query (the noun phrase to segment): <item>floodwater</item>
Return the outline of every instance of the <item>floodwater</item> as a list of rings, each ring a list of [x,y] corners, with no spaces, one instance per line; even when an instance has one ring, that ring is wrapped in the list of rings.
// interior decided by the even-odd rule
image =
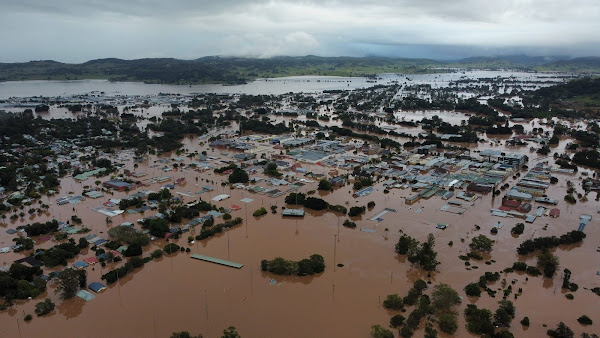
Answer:
[[[140,82],[110,82],[106,80],[86,80],[52,81],[41,80],[0,82],[0,100],[12,97],[26,97],[41,96],[48,97],[78,95],[93,93],[111,96],[157,95],[161,93],[177,93],[182,94],[205,93],[218,93],[229,94],[240,93],[256,95],[261,94],[272,94],[277,95],[292,92],[317,92],[325,90],[345,90],[368,87],[378,84],[389,84],[395,81],[401,84],[430,84],[435,88],[447,86],[451,81],[456,81],[462,78],[480,78],[511,77],[518,81],[529,83],[562,81],[561,74],[533,73],[506,71],[494,71],[475,70],[470,71],[435,74],[381,74],[376,82],[367,78],[355,77],[315,76],[298,76],[262,79],[257,79],[246,84],[226,86],[218,84],[192,85],[147,84]]]
[[[134,169],[130,152],[120,152],[118,161],[126,164],[126,170],[148,173],[141,180],[146,184],[155,176],[185,177],[187,183],[171,192],[189,202],[199,197],[220,207],[242,206],[241,210],[231,212],[234,217],[244,217],[244,223],[218,236],[188,245],[186,233],[175,242],[198,253],[245,264],[240,270],[191,259],[188,253],[179,253],[153,261],[116,283],[87,303],[78,298],[60,302],[51,284],[47,293],[34,300],[19,302],[9,310],[0,313],[0,337],[168,337],[172,332],[185,330],[208,337],[218,337],[226,327],[235,326],[242,337],[368,337],[371,325],[378,324],[387,326],[393,313],[382,308],[381,303],[387,294],[398,293],[404,297],[416,279],[422,278],[435,284],[448,283],[465,298],[459,308],[459,328],[455,336],[470,336],[465,327],[463,312],[469,303],[495,311],[501,292],[494,299],[483,293],[479,300],[466,297],[462,289],[487,271],[501,271],[520,259],[534,266],[535,256],[518,257],[515,250],[521,242],[534,236],[560,235],[577,229],[581,213],[595,214],[599,206],[592,192],[588,202],[569,205],[562,201],[570,179],[581,192],[581,173],[573,175],[555,174],[561,181],[548,189],[547,196],[559,200],[560,218],[543,217],[525,226],[525,233],[517,237],[510,235],[510,227],[521,221],[490,217],[490,209],[500,207],[501,198],[482,194],[462,216],[438,210],[445,202],[436,196],[408,207],[403,199],[413,193],[408,190],[393,189],[384,195],[382,181],[375,184],[375,192],[368,196],[356,199],[351,196],[351,184],[328,193],[314,193],[330,203],[350,206],[366,206],[369,201],[375,201],[375,208],[352,220],[358,224],[356,230],[340,226],[348,216],[340,217],[335,213],[309,211],[303,219],[283,218],[280,214],[286,194],[275,198],[220,186],[225,177],[209,171],[200,173],[190,170],[163,172],[154,155]],[[579,246],[557,248],[554,252],[562,264],[553,280],[513,273],[501,276],[510,284],[514,280],[513,290],[524,289],[517,300],[510,296],[516,307],[516,316],[510,329],[516,337],[539,337],[562,320],[578,334],[600,332],[600,325],[595,315],[599,298],[587,289],[600,286],[598,260],[599,233],[598,217],[594,218],[585,229],[587,237]],[[80,204],[57,206],[55,199],[72,193],[80,195],[85,185],[95,186],[94,177],[82,183],[65,177],[58,195],[41,201],[52,206],[48,213],[0,224],[0,247],[11,245],[11,237],[4,230],[24,224],[49,220],[53,217],[66,222],[74,214],[82,218],[84,226],[103,237],[111,226],[155,214],[149,210],[143,215],[126,213],[112,218],[112,224],[106,224],[106,216],[92,210],[110,198],[122,198],[135,192],[116,192],[96,200],[88,198]],[[423,242],[429,233],[434,233],[440,266],[429,276],[394,253],[394,246],[403,231]],[[297,260],[307,257],[315,253],[324,256],[327,267],[324,273],[308,277],[281,277],[260,271],[260,260],[278,257]],[[458,256],[467,252],[471,238],[481,232],[497,241],[489,258],[495,263],[470,262],[479,269],[468,270]],[[488,142],[468,145],[472,150],[495,149],[529,154],[529,168],[541,161],[552,161],[552,157],[540,157],[525,147],[491,146]],[[29,323],[23,323],[24,314],[34,314],[35,303],[48,296],[58,305],[53,313],[45,317],[36,317]],[[565,267],[572,271],[571,281],[580,285],[574,300],[567,300],[561,288],[561,272]],[[220,150],[210,149],[195,139],[184,139],[184,149],[190,152],[207,150],[208,155],[225,158]],[[98,265],[88,268],[88,283],[100,281],[100,276],[118,265],[113,263],[102,268]],[[268,214],[258,219],[250,215],[262,205],[268,210],[271,205],[278,206],[278,214]],[[0,263],[7,266],[27,253],[0,254]],[[584,313],[596,321],[592,326],[583,327],[575,320]],[[395,208],[397,212],[383,215],[380,223],[368,219],[386,208]],[[465,114],[446,112],[423,112],[424,117],[434,113],[447,120]],[[328,175],[330,168],[302,163],[310,171]],[[145,248],[145,255],[167,243],[158,239]],[[490,229],[499,219],[505,226],[493,237]],[[46,248],[58,244],[53,240],[38,239],[39,247]],[[218,203],[211,200],[213,196],[225,193],[232,197]],[[299,188],[304,193],[316,189],[317,181]],[[531,327],[525,328],[518,323],[525,315],[531,319]],[[214,187],[214,191],[200,195],[194,193],[207,185]],[[552,152],[563,152],[568,139],[563,139]],[[53,106],[51,117],[61,117],[65,112]],[[150,107],[149,116],[160,115],[162,107]],[[162,185],[157,183],[137,190],[159,190]],[[434,227],[439,222],[451,224],[445,231]],[[525,128],[539,127],[540,120],[533,120]],[[416,112],[406,118],[418,120],[421,113]],[[83,251],[79,259],[93,255],[91,251]],[[247,205],[239,201],[244,198],[253,198]],[[375,233],[363,232],[360,228],[373,229]],[[516,182],[510,177],[506,182],[513,186]],[[492,288],[502,287],[499,280]],[[398,132],[410,129],[398,126]],[[72,236],[77,240],[86,234]],[[189,193],[193,198],[176,193]],[[482,229],[475,232],[474,224]]]
[[[561,216],[556,219],[545,217],[526,227],[525,233],[514,239],[509,230],[517,221],[499,219],[506,224],[494,239],[498,241],[490,257],[497,262],[488,266],[481,262],[473,263],[480,269],[467,271],[458,256],[466,251],[476,223],[482,227],[479,232],[491,236],[488,231],[497,220],[490,217],[489,209],[500,205],[502,199],[483,194],[463,216],[438,211],[444,203],[438,196],[408,207],[403,200],[411,191],[395,189],[384,195],[381,181],[371,196],[355,199],[350,196],[351,186],[342,187],[331,193],[317,193],[330,203],[363,206],[374,200],[376,207],[355,220],[358,229],[347,229],[340,225],[346,219],[331,212],[308,211],[303,219],[282,218],[280,214],[269,214],[257,220],[251,213],[261,206],[277,205],[280,212],[284,197],[274,198],[220,186],[221,176],[210,172],[181,171],[164,173],[160,168],[149,168],[157,158],[152,157],[135,170],[149,174],[143,179],[164,175],[187,178],[187,186],[177,188],[172,192],[196,192],[204,185],[212,185],[216,190],[199,196],[206,200],[223,193],[231,195],[230,199],[214,203],[218,206],[242,205],[242,210],[231,212],[234,217],[244,217],[244,223],[221,235],[189,246],[186,233],[177,243],[198,253],[243,263],[244,267],[239,270],[191,259],[187,253],[181,253],[152,262],[115,284],[88,303],[77,298],[60,303],[50,287],[47,295],[59,305],[52,315],[23,323],[23,313],[32,313],[36,300],[23,302],[0,315],[0,336],[21,337],[59,336],[96,337],[116,336],[165,337],[174,331],[185,330],[211,337],[219,336],[223,329],[233,324],[243,337],[367,337],[372,324],[386,325],[393,314],[380,306],[380,302],[390,293],[406,294],[414,281],[418,278],[451,285],[463,295],[462,288],[487,271],[500,271],[520,259],[534,265],[535,257],[517,257],[516,247],[524,240],[536,235],[559,235],[577,228],[580,213],[594,213],[599,203],[592,200],[572,206],[560,201]],[[584,329],[575,321],[581,314],[593,315],[598,303],[597,296],[584,289],[598,286],[597,275],[598,220],[594,220],[584,229],[588,236],[580,247],[556,249],[562,267],[572,270],[572,280],[580,286],[572,301],[566,299],[560,289],[560,272],[552,281],[516,274],[502,275],[509,283],[516,278],[513,289],[523,288],[523,295],[514,301],[518,313],[510,330],[519,337],[543,336],[547,328],[563,321],[578,333],[598,331],[598,323]],[[440,265],[430,278],[394,253],[394,245],[401,234],[400,230],[422,241],[430,233],[434,233]],[[60,206],[52,204],[49,214],[1,226],[8,228],[36,221],[44,221],[54,216],[65,222],[74,213],[84,220],[83,224],[99,235],[108,230],[104,215],[90,209],[111,198],[122,198],[128,193],[117,192],[97,200],[87,199],[81,204]],[[259,271],[260,260],[281,257],[298,260],[317,252],[325,257],[327,268],[323,274],[309,277],[280,277]],[[548,196],[561,200],[566,190],[566,180],[579,181],[576,175],[559,175],[561,182],[549,189]],[[92,178],[82,184],[66,178],[59,196],[81,193],[83,185],[94,185]],[[499,299],[484,295],[478,300],[465,299],[459,309],[461,313],[469,302],[494,310]],[[100,281],[100,274],[114,268],[112,264],[103,269],[98,265],[88,268],[88,282]],[[143,215],[126,213],[112,218],[112,226],[128,221],[133,222]],[[397,213],[387,213],[381,223],[367,220],[386,207],[397,209]],[[24,254],[11,253],[0,256],[3,264],[8,264]],[[162,239],[147,246],[145,254],[166,244]],[[528,315],[533,325],[526,330],[517,322]],[[328,173],[328,168],[302,164],[316,173]],[[462,315],[457,336],[467,336]],[[450,227],[444,231],[435,229],[436,222],[450,223]],[[301,187],[301,193],[316,189],[317,182]],[[253,202],[245,204],[239,200],[246,197],[253,198]],[[3,246],[11,239],[2,231]],[[160,185],[156,184],[142,189],[158,190]],[[207,150],[210,155],[219,156],[219,150]],[[375,233],[361,232],[360,228],[374,229]],[[186,148],[191,150],[194,142],[187,140]],[[42,247],[56,244],[48,240]],[[127,163],[130,170],[134,169],[131,161]],[[278,281],[271,286],[270,277]],[[125,152],[120,158],[129,158]],[[182,196],[186,202],[193,199]]]

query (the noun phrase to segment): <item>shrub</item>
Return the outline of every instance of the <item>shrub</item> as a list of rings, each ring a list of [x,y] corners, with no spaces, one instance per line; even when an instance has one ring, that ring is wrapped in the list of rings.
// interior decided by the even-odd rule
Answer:
[[[516,271],[526,271],[528,267],[526,263],[524,262],[515,262],[512,268]]]
[[[366,209],[363,205],[363,207],[359,207],[355,206],[353,207],[351,207],[348,213],[348,216],[353,217],[358,216],[364,213]]]
[[[528,317],[527,316],[523,318],[520,323],[524,326],[528,326],[527,327],[530,325],[530,321]]]
[[[327,191],[333,190],[332,186],[330,182],[324,179],[320,180],[320,181],[318,185],[318,190]]]
[[[163,249],[164,252],[168,254],[174,253],[178,251],[179,251],[180,248],[181,247],[174,243],[168,243]]]
[[[385,328],[384,328],[380,325],[373,325],[371,329],[371,337],[376,338],[394,338],[394,333],[389,330]]]
[[[392,294],[387,296],[383,303],[383,307],[387,309],[396,310],[401,310],[403,307],[403,299],[397,294]]]
[[[535,277],[536,276],[540,276],[542,274],[539,268],[538,268],[534,266],[528,266],[526,270],[526,273],[530,275]]]
[[[511,229],[511,233],[517,235],[523,234],[524,230],[524,223],[518,223]]]
[[[401,336],[401,337],[408,338],[413,336],[413,330],[407,325],[406,325],[402,327],[402,328],[399,332]]]
[[[591,318],[586,315],[581,315],[577,320],[580,324],[587,325],[592,325],[593,322]]]
[[[32,320],[33,318],[31,314],[27,314],[24,318],[25,322],[26,320],[27,322]]]
[[[35,305],[35,312],[38,316],[42,316],[47,314],[53,311],[55,307],[55,304],[48,298],[47,297],[44,301],[40,302]]]
[[[261,260],[261,270],[280,275],[292,275],[305,276],[323,272],[325,268],[324,258],[320,255],[314,254],[307,259],[303,259],[299,261],[286,260],[280,257],[277,257],[272,260]]]
[[[356,223],[351,221],[347,219],[347,220],[344,221],[343,224],[344,227],[352,228],[356,228]]]
[[[403,325],[405,318],[401,315],[394,315],[390,320],[390,326],[395,328],[400,326]]]
[[[570,293],[569,293],[565,295],[566,298],[570,300],[573,300],[574,299],[574,295]]]
[[[262,207],[253,212],[253,216],[255,217],[259,217],[267,214],[267,210],[263,207]]]
[[[570,338],[574,337],[574,332],[562,322],[560,322],[555,330],[547,330],[547,335],[556,338]]]
[[[478,283],[469,283],[464,289],[467,296],[471,296],[478,297],[481,295],[481,289]]]
[[[458,327],[458,324],[455,315],[450,313],[446,313],[439,316],[439,326],[441,331],[451,335],[454,334]]]
[[[129,245],[125,251],[124,250],[123,254],[125,257],[129,257],[138,256],[142,254],[142,248],[139,244],[135,243],[130,245]]]

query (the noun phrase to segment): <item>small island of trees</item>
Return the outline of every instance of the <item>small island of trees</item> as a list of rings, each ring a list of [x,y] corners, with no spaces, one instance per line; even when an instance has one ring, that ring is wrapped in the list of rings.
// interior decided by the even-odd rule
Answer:
[[[261,260],[261,270],[270,272],[279,275],[291,275],[304,276],[321,273],[325,270],[325,264],[324,259],[321,255],[313,254],[307,259],[303,259],[299,261],[285,260],[284,258],[278,257],[272,260]]]

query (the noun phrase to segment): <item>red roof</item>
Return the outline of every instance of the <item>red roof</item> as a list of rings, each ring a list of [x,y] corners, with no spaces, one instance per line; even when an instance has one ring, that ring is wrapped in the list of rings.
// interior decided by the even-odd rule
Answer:
[[[553,208],[552,210],[551,208],[549,215],[552,217],[559,217],[560,215],[560,210],[557,208]]]
[[[520,204],[520,202],[515,200],[503,199],[502,201],[502,205],[514,208],[518,207]]]
[[[512,209],[506,206],[501,206],[497,209],[504,211],[509,211]]]
[[[241,207],[237,205],[233,205],[231,206],[232,210],[236,211],[241,209]]]
[[[89,258],[85,258],[84,261],[85,262],[89,264],[94,264],[99,262],[99,260],[95,257],[87,257]]]

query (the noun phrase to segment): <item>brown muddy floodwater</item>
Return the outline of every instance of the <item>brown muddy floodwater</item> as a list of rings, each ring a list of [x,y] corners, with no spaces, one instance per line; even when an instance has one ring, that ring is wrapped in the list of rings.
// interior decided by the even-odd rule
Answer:
[[[187,185],[174,188],[173,194],[191,192],[192,198],[181,195],[186,203],[200,197],[219,206],[242,205],[242,210],[232,212],[233,217],[244,217],[244,223],[218,236],[189,245],[185,233],[176,243],[197,253],[243,263],[244,268],[236,269],[191,259],[189,253],[178,253],[152,262],[116,283],[87,303],[77,298],[60,303],[51,285],[48,292],[34,300],[20,302],[9,310],[0,313],[0,337],[168,337],[172,332],[185,330],[208,337],[219,337],[226,327],[235,326],[242,337],[368,337],[371,325],[380,324],[387,327],[391,316],[395,314],[382,308],[381,303],[387,294],[398,293],[404,297],[416,279],[422,278],[435,284],[448,283],[464,297],[463,287],[476,280],[486,271],[501,271],[519,259],[535,265],[535,256],[519,257],[515,250],[521,242],[534,236],[560,235],[577,228],[580,213],[593,214],[594,218],[585,229],[587,237],[580,246],[555,249],[561,263],[560,272],[566,267],[572,271],[572,281],[580,285],[574,300],[567,300],[561,290],[561,273],[551,280],[514,273],[502,276],[509,283],[516,279],[513,289],[523,288],[523,294],[516,300],[510,296],[516,307],[516,317],[510,329],[516,337],[543,337],[548,329],[563,321],[579,335],[583,332],[599,332],[600,326],[597,311],[600,298],[585,288],[600,287],[598,241],[600,232],[597,214],[598,204],[591,193],[590,201],[570,206],[563,202],[567,179],[575,182],[581,192],[579,175],[556,174],[561,181],[548,189],[548,196],[560,200],[561,217],[557,218],[542,217],[525,227],[525,233],[515,238],[510,233],[510,228],[519,221],[492,217],[489,209],[499,207],[502,199],[482,194],[462,216],[438,210],[445,203],[438,196],[407,207],[403,201],[411,191],[395,189],[384,195],[381,180],[372,195],[352,199],[350,185],[320,195],[331,204],[366,206],[369,201],[375,201],[376,206],[355,220],[357,229],[346,229],[341,224],[347,217],[338,217],[334,212],[308,212],[303,219],[283,218],[280,214],[285,195],[275,198],[220,186],[220,181],[227,178],[209,171],[201,173],[190,170],[164,173],[159,167],[150,168],[158,158],[152,157],[134,171],[147,173],[143,183],[156,176],[186,177]],[[60,194],[43,202],[52,202],[49,213],[1,225],[0,246],[8,246],[12,238],[3,230],[28,223],[56,218],[65,222],[75,213],[94,234],[107,236],[106,216],[91,209],[111,198],[122,198],[129,193],[119,192],[95,200],[89,198],[80,204],[57,206],[54,199],[69,193],[81,194],[84,185],[94,185],[94,178],[81,183],[68,178],[63,180]],[[434,233],[440,266],[430,277],[395,254],[394,247],[402,231],[421,241],[430,233]],[[298,260],[319,253],[325,258],[327,267],[324,273],[309,277],[282,277],[260,272],[260,260],[278,257]],[[458,256],[465,253],[471,238],[480,232],[494,238],[496,242],[490,258],[496,262],[486,266],[483,261],[471,263],[479,268],[468,270]],[[501,291],[495,299],[484,294],[478,299],[465,298],[460,307],[459,326],[456,336],[469,336],[462,313],[469,302],[495,311],[501,296]],[[34,304],[48,296],[58,305],[50,316],[34,318],[30,323],[23,323],[24,314],[34,314]],[[117,262],[102,268],[98,265],[88,267],[88,283],[100,280],[101,274],[113,269]],[[154,214],[146,211],[145,215],[127,213],[112,218],[112,226]],[[186,148],[222,157],[220,151],[198,146],[197,141],[186,140]],[[256,219],[250,215],[261,206],[268,208],[277,204],[279,212]],[[385,214],[379,223],[368,219],[387,207],[397,209],[396,213]],[[9,265],[25,253],[0,255],[0,263]],[[584,328],[575,319],[585,313],[596,322]],[[490,235],[490,228],[500,219],[505,225],[496,236]],[[127,169],[134,170],[130,152],[120,155]],[[157,240],[144,250],[146,254],[165,245],[164,240]],[[331,169],[313,165],[301,164],[313,172],[326,173]],[[194,193],[207,184],[216,190],[199,196]],[[212,197],[224,193],[232,197],[220,202],[212,202]],[[300,188],[301,193],[317,189],[315,181]],[[531,327],[525,328],[518,323],[525,315],[531,319]],[[437,230],[434,226],[439,222],[450,223],[448,230]],[[154,184],[137,190],[159,190],[162,184]],[[39,247],[49,247],[56,244],[54,240],[47,240]],[[89,250],[80,255],[79,260],[93,254]],[[252,197],[252,202],[245,204],[239,200]],[[360,228],[375,229],[375,233],[363,232]],[[481,231],[475,231],[474,224],[481,225]],[[537,162],[533,154],[530,167]],[[510,177],[507,183],[512,185],[516,182]],[[499,280],[492,288],[501,286]]]

